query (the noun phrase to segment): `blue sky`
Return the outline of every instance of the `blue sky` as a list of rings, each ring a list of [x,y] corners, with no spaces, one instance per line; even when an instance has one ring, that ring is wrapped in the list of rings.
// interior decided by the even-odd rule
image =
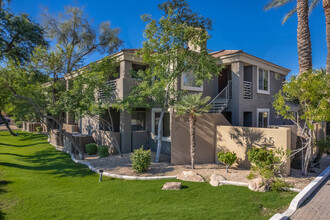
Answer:
[[[255,56],[265,59],[292,70],[290,74],[296,74],[298,71],[298,66],[297,43],[296,39],[297,19],[295,15],[282,26],[282,19],[287,11],[294,7],[295,1],[285,7],[265,12],[262,8],[269,0],[238,0],[234,1],[222,0],[209,0],[205,1],[195,0],[187,0],[192,8],[204,16],[211,18],[214,22],[214,30],[212,33],[212,38],[208,44],[208,48],[214,51],[224,49],[240,49]],[[112,27],[117,27],[121,29],[120,37],[124,42],[123,48],[137,48],[141,47],[143,39],[143,31],[146,25],[141,21],[140,16],[147,13],[152,15],[157,18],[161,16],[161,12],[157,9],[157,5],[164,1],[156,0],[124,0],[120,1],[106,0],[77,0],[73,1],[61,0],[12,0],[10,6],[15,13],[24,12],[32,16],[37,21],[41,20],[39,15],[45,7],[52,13],[57,13],[63,10],[66,5],[70,4],[74,6],[83,6],[86,13],[91,21],[96,25],[107,20],[111,21]],[[325,67],[326,57],[327,53],[326,46],[326,42],[325,19],[323,10],[321,2],[314,10],[310,17],[310,25],[312,41],[313,67]],[[87,63],[101,58],[106,55],[94,54],[85,61]]]

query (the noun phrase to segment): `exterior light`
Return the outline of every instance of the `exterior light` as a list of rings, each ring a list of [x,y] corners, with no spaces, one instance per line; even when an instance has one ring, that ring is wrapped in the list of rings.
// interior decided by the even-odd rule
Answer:
[[[103,170],[99,170],[100,175],[99,180],[99,182],[102,182],[102,176]]]

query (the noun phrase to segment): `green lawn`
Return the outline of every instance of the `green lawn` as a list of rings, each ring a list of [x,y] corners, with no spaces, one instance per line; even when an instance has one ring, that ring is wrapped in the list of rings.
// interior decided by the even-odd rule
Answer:
[[[286,208],[296,193],[278,193],[274,192],[260,193],[250,191],[247,187],[227,186],[213,187],[206,183],[199,183],[183,182],[183,189],[179,191],[162,191],[161,187],[167,180],[143,181],[129,181],[107,178],[102,182],[98,182],[98,174],[91,172],[86,166],[73,163],[68,154],[56,150],[48,144],[45,136],[19,132],[19,137],[11,137],[8,132],[0,132],[0,219],[142,219],[267,219],[277,211]]]

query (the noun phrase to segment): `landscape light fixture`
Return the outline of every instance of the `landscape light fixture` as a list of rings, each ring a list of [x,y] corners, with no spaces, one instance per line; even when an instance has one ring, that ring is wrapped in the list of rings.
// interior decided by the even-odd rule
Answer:
[[[102,176],[103,170],[99,170],[100,175],[99,180],[99,182],[102,182]]]

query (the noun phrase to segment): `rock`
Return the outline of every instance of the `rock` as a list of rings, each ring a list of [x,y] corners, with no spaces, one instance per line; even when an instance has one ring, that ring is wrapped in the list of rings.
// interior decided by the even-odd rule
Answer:
[[[210,178],[210,185],[214,186],[218,186],[223,185],[219,182],[225,180],[226,180],[225,177],[222,176],[218,174],[212,174],[212,176]]]
[[[163,185],[162,190],[180,190],[182,187],[182,183],[180,182],[167,182]]]
[[[262,177],[258,177],[256,178],[255,178],[251,180],[249,180],[249,184],[248,188],[253,191],[259,191],[259,188],[262,187],[263,183],[263,179]]]
[[[178,176],[177,177],[178,179],[186,181],[197,182],[205,182],[204,178],[198,174],[192,171],[184,171]]]

